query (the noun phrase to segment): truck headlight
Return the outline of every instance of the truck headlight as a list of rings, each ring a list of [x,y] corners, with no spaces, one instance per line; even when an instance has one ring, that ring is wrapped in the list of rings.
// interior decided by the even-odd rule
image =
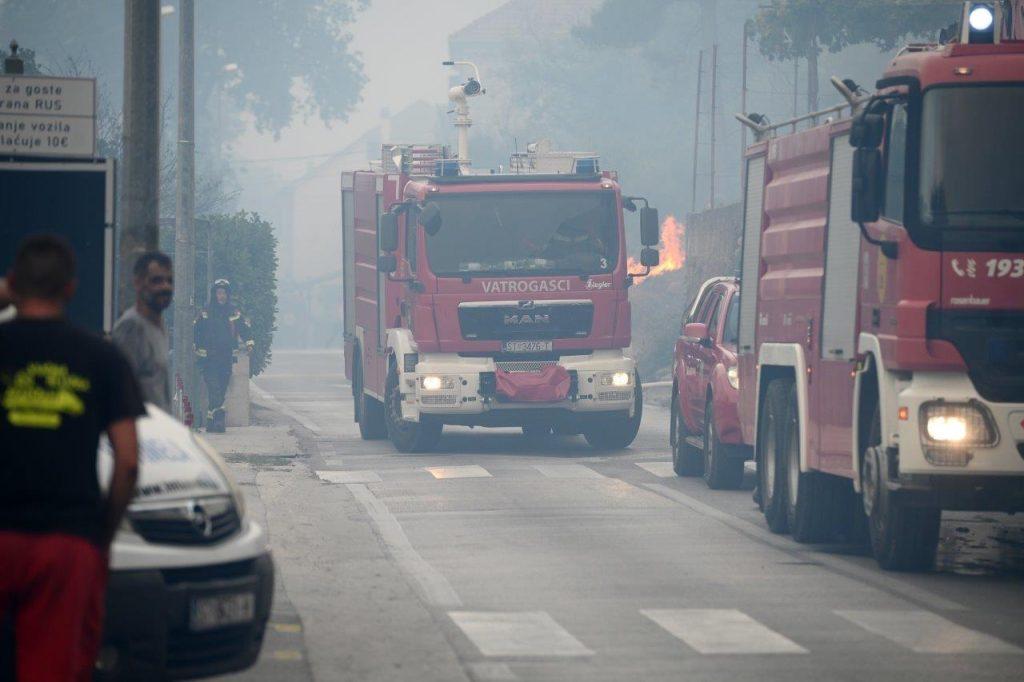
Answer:
[[[607,373],[602,376],[600,382],[602,386],[625,387],[632,385],[633,377],[630,373],[623,371],[618,371],[620,372]]]
[[[732,388],[737,390],[739,389],[739,385],[738,366],[730,366],[726,371],[727,379],[729,383]]]
[[[960,447],[989,447],[997,444],[998,436],[991,415],[985,407],[975,401],[964,403],[949,403],[942,401],[932,401],[922,405],[920,409],[921,436],[924,443],[931,446]]]
[[[450,376],[436,375],[428,375],[421,378],[421,384],[422,388],[427,391],[450,390],[455,389],[455,378]]]

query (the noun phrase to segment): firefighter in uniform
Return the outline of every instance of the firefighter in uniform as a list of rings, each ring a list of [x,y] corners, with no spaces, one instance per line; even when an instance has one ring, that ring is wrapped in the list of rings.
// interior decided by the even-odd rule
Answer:
[[[194,326],[194,345],[198,363],[207,389],[208,405],[206,428],[208,432],[225,432],[225,411],[223,406],[239,342],[244,342],[248,351],[252,351],[254,344],[250,323],[231,300],[230,282],[225,279],[217,279],[211,289],[209,303],[196,319]]]

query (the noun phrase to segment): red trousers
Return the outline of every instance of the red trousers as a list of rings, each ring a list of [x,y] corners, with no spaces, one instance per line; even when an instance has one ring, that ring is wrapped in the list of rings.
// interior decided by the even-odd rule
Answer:
[[[104,598],[108,568],[106,552],[84,538],[63,534],[35,534],[0,530],[0,623],[12,616],[15,635],[16,678],[22,682],[64,682],[90,680],[101,640]]]

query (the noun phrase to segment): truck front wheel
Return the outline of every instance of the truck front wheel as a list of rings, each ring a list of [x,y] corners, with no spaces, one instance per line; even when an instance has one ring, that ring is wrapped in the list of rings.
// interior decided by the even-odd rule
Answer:
[[[911,507],[901,503],[886,484],[888,466],[886,453],[881,444],[880,414],[876,405],[873,425],[867,446],[862,453],[861,482],[864,511],[867,517],[870,541],[873,554],[880,566],[886,570],[909,571],[923,571],[933,568],[940,530],[941,510],[927,507]]]
[[[399,387],[399,376],[393,368],[389,373],[385,391],[385,415],[387,435],[396,449],[405,453],[430,451],[438,444],[443,428],[442,423],[423,416],[419,422],[413,422],[403,419],[401,409],[402,396]]]
[[[386,430],[383,405],[378,401],[365,393],[361,360],[361,356],[355,355],[352,386],[354,405],[354,415],[359,427],[360,435],[363,440],[378,440],[387,436]]]
[[[788,526],[785,457],[785,435],[786,431],[789,393],[793,386],[793,379],[776,379],[769,382],[758,420],[757,453],[757,465],[762,509],[769,529],[775,533],[786,533]]]
[[[607,418],[595,424],[587,426],[583,431],[584,438],[593,449],[602,450],[615,450],[627,448],[634,440],[638,433],[642,419],[643,406],[642,389],[638,374],[635,374],[635,400],[634,413],[632,417]]]

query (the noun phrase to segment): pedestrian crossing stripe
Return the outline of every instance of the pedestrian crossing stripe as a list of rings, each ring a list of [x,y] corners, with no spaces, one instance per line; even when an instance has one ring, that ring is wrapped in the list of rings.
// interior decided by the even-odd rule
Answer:
[[[642,614],[701,654],[805,654],[809,652],[791,640],[760,623],[741,611],[733,609],[644,609]]]
[[[562,627],[545,611],[524,612],[452,611],[448,615],[478,649],[482,655],[492,657],[514,657],[518,656],[543,657],[588,656],[594,653]]]
[[[896,644],[918,653],[933,654],[1024,654],[1024,650],[994,636],[958,625],[934,613],[925,611],[873,610],[837,610],[835,613],[858,626],[874,634],[879,635]]]

